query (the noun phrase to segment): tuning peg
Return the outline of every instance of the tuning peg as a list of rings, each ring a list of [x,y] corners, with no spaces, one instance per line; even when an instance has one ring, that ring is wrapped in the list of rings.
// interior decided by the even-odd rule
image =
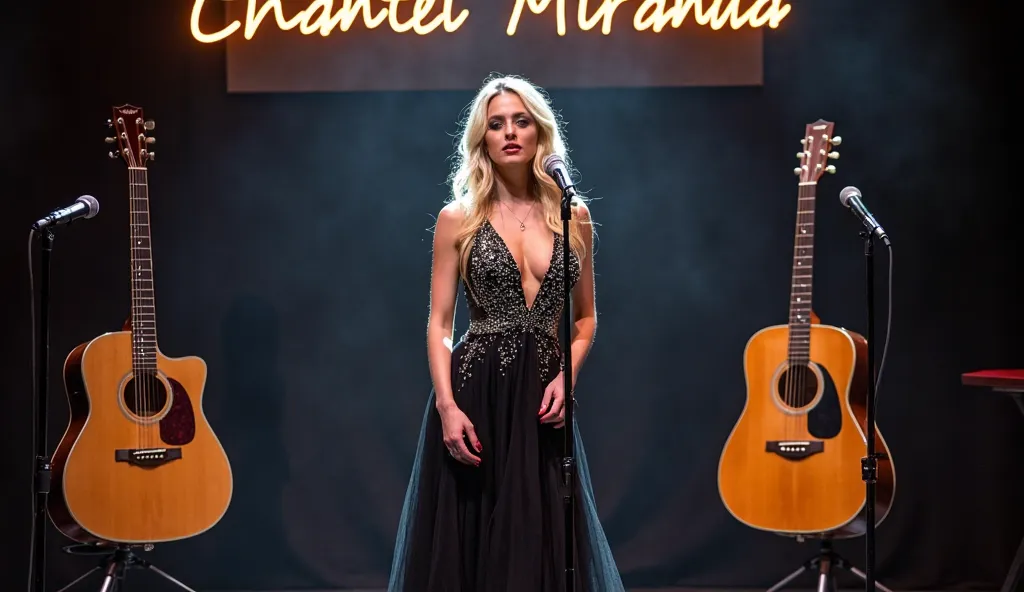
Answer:
[[[828,154],[828,158],[831,159],[837,159],[839,158],[839,154],[837,151],[833,151]]]
[[[148,144],[152,144],[156,142],[156,138],[154,137],[147,137],[146,136],[145,141]]]
[[[832,138],[831,142],[833,146],[837,146],[841,145],[843,139],[839,136],[834,136],[836,137]]]
[[[148,131],[154,130],[155,126],[155,121],[151,120],[147,120],[144,124],[144,129]]]
[[[801,138],[800,143],[805,146],[807,145],[807,138]]]
[[[105,140],[106,143],[111,144],[115,143],[115,141],[116,141],[114,137],[106,137]]]
[[[155,152],[151,151],[147,151],[146,156],[147,159],[151,161],[155,160]]]
[[[802,167],[795,167],[793,171],[795,175],[799,176],[803,173]]]
[[[110,151],[112,152],[108,152],[108,155],[110,159],[117,159],[118,157],[117,153]]]
[[[837,168],[833,165],[827,165],[829,166],[825,167],[825,171],[831,174],[835,174]]]
[[[112,119],[108,118],[106,121],[106,127],[108,128],[112,128],[113,126],[113,124]]]

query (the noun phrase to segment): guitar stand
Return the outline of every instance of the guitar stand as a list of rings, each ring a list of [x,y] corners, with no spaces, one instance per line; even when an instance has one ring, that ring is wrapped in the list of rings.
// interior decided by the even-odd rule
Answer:
[[[770,588],[768,592],[777,592],[806,571],[818,573],[818,581],[817,592],[838,592],[833,568],[844,569],[866,582],[866,574],[854,566],[847,560],[832,549],[831,540],[823,539],[820,546],[819,554],[806,561],[801,567]],[[882,592],[893,592],[880,583],[876,581],[874,587]]]
[[[197,592],[147,561],[135,555],[130,545],[121,545],[108,549],[91,545],[85,545],[85,547],[92,547],[93,551],[82,553],[75,550],[77,546],[73,545],[64,549],[70,554],[101,554],[107,555],[98,565],[67,585],[57,592],[65,592],[98,570],[103,570],[105,573],[100,592],[114,592],[119,590],[130,568],[140,568],[150,570],[187,592]],[[148,544],[143,546],[144,551],[151,551],[154,546]]]

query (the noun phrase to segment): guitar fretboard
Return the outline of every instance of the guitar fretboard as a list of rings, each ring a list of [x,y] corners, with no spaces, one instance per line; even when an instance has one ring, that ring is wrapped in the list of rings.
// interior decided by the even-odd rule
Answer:
[[[136,372],[145,370],[154,371],[156,366],[157,332],[149,213],[147,169],[139,167],[129,167],[129,174],[131,257],[131,318],[133,353],[133,366]]]
[[[812,306],[814,223],[816,188],[816,182],[804,182],[799,185],[792,274],[789,322],[789,359],[791,364],[807,363],[810,356],[810,317]]]

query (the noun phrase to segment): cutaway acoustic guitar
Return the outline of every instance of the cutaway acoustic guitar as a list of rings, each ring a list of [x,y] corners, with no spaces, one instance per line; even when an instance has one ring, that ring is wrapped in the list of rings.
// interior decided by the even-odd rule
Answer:
[[[127,163],[130,222],[130,317],[122,331],[103,334],[73,349],[64,363],[64,381],[70,409],[70,422],[53,456],[53,482],[47,511],[53,523],[64,535],[79,542],[133,544],[164,542],[192,537],[213,527],[226,512],[232,495],[233,482],[229,459],[203,413],[202,400],[207,374],[205,361],[197,357],[167,358],[157,345],[155,296],[151,246],[147,166],[155,155],[148,149],[154,139],[145,135],[154,125],[144,120],[142,108],[126,105],[114,108],[110,125],[116,134],[106,140],[117,147],[109,155]]]

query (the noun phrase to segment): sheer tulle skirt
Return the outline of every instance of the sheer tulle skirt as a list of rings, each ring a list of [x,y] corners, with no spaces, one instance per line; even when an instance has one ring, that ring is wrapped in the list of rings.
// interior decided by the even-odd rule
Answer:
[[[550,351],[531,331],[516,335],[474,336],[456,346],[452,356],[453,382],[463,361],[468,361],[467,379],[456,391],[456,403],[470,419],[483,446],[480,467],[464,465],[450,457],[443,443],[441,424],[432,392],[426,406],[397,536],[388,592],[561,592],[564,584],[565,529],[562,481],[560,467],[564,442],[564,432],[537,421],[543,390],[540,365],[547,363],[550,377],[557,373],[558,356],[537,354]],[[578,469],[575,510],[577,590],[583,592],[624,592],[621,580],[597,515],[589,471],[578,427],[573,425]]]

